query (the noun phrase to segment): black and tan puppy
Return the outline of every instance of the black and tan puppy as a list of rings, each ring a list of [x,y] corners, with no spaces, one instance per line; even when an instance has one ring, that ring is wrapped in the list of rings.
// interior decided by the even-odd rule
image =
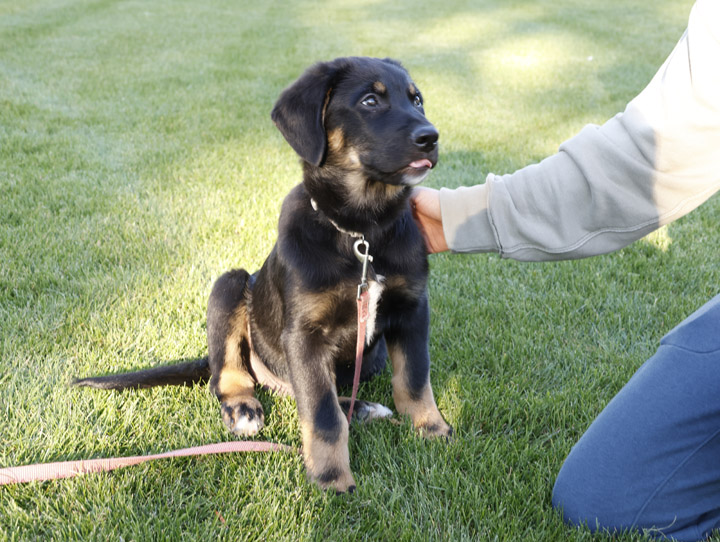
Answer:
[[[383,369],[388,352],[392,363],[394,403],[399,412],[410,416],[416,429],[426,436],[449,436],[452,431],[437,409],[429,379],[427,267],[426,248],[411,215],[408,199],[412,186],[418,184],[436,163],[438,132],[424,115],[422,96],[404,68],[394,60],[352,57],[314,65],[282,93],[272,112],[272,120],[302,160],[304,178],[284,200],[279,221],[278,241],[260,270],[252,275],[243,270],[233,270],[218,278],[210,296],[207,319],[209,357],[202,360],[120,375],[79,380],[76,384],[111,389],[185,383],[209,377],[211,388],[220,401],[223,419],[230,431],[241,436],[255,435],[263,426],[263,408],[254,395],[256,383],[294,395],[297,405],[307,472],[320,487],[351,492],[356,485],[349,467],[348,424],[342,410],[349,401],[337,395],[337,386],[351,383],[357,335],[356,297],[363,267],[352,249],[358,237],[363,235],[373,259],[368,272],[370,307],[362,374],[364,380]],[[360,402],[358,418],[378,417],[390,413],[383,406]]]

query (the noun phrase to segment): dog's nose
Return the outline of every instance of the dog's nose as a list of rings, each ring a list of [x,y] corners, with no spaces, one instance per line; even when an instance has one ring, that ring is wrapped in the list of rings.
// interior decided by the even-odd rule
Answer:
[[[439,134],[433,125],[423,125],[414,130],[411,135],[414,144],[422,150],[426,152],[432,151],[435,147],[439,138]]]

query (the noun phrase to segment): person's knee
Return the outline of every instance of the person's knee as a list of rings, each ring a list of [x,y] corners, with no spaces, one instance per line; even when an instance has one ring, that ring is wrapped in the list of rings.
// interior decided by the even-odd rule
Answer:
[[[593,503],[587,498],[587,494],[582,491],[583,483],[572,471],[575,469],[568,468],[568,461],[566,460],[558,475],[553,489],[552,498],[552,507],[561,514],[565,523],[578,526],[585,525],[592,529],[595,525],[597,516],[594,510]]]
[[[561,513],[564,521],[572,526],[584,526],[593,531],[624,531],[632,526],[637,503],[627,502],[633,498],[622,488],[618,486],[598,469],[591,456],[584,454],[582,448],[576,447],[567,458],[557,477],[552,496],[552,506]]]

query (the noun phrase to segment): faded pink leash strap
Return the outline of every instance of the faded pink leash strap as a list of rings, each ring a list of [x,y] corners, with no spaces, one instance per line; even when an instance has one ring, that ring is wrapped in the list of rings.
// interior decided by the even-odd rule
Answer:
[[[356,354],[354,374],[351,398],[347,419],[350,424],[359,386],[367,324],[369,312],[369,293],[366,288],[357,298],[358,316],[358,328],[356,348]]]
[[[237,441],[212,444],[176,450],[159,454],[141,456],[93,459],[29,465],[16,467],[0,468],[0,485],[67,478],[86,473],[108,472],[122,467],[131,466],[158,459],[216,454],[236,452],[252,452],[295,451],[291,446],[269,442],[243,441]]]
[[[354,244],[353,249],[356,257],[362,265],[362,270],[361,279],[357,289],[358,327],[356,349],[356,355],[354,375],[351,399],[347,417],[348,425],[351,422],[354,406],[359,386],[363,356],[367,323],[369,315],[369,287],[367,279],[368,269],[368,264],[374,260],[370,253],[370,248],[369,243],[365,240],[364,235],[359,234],[359,238]],[[364,246],[364,252],[359,249]]]

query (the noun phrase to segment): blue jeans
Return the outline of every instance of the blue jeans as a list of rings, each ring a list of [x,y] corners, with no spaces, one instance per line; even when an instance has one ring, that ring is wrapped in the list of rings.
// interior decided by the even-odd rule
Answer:
[[[720,294],[664,336],[656,354],[647,361],[606,407],[571,451],[558,476],[553,492],[553,506],[562,510],[565,522],[586,525],[592,530],[622,531],[632,529],[643,530],[652,535],[685,541],[705,539],[713,529],[720,529]]]

